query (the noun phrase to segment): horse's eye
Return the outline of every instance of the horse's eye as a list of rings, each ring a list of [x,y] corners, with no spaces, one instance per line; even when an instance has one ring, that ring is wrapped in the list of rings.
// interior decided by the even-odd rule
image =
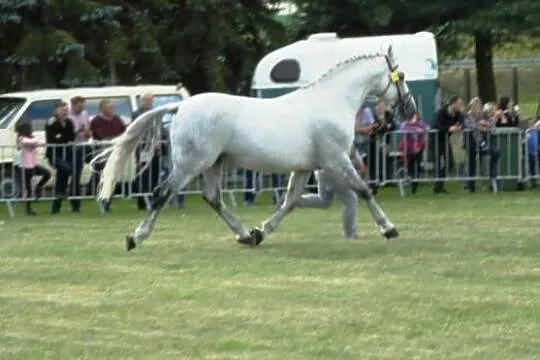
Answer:
[[[405,76],[406,75],[402,72],[397,73],[399,74],[399,77],[400,81],[404,81]]]

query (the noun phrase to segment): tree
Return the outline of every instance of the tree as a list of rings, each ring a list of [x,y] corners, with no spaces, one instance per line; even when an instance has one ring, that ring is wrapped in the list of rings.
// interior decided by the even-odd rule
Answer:
[[[246,94],[249,89],[251,75],[256,61],[273,48],[287,43],[286,32],[282,24],[275,19],[272,5],[278,2],[261,0],[248,1],[188,0],[143,0],[135,3],[116,0],[2,0],[0,4],[0,57],[7,65],[1,75],[2,87],[8,88],[15,76],[20,87],[62,87],[66,86],[145,82],[176,82],[181,80],[194,92],[213,90]]]
[[[475,42],[475,59],[476,63],[478,92],[480,97],[483,101],[495,101],[497,97],[496,85],[493,67],[493,52],[494,46],[497,42],[510,41],[521,35],[540,36],[540,2],[533,0],[522,0],[510,1],[493,0],[485,2],[488,6],[472,13],[466,18],[453,22],[454,31],[473,34]]]
[[[272,48],[286,43],[285,29],[273,16],[275,11],[270,8],[268,2],[262,0],[227,2],[213,0],[179,1],[171,0],[159,8],[163,20],[160,25],[159,37],[162,51],[170,66],[170,75],[181,79],[192,92],[209,91],[227,91],[235,93],[246,93],[249,88],[251,75],[256,61]]]
[[[438,33],[444,27],[444,34],[438,38],[439,49],[455,51],[459,34],[469,34],[475,37],[475,56],[477,68],[477,80],[480,96],[486,101],[495,99],[496,91],[493,70],[493,45],[502,39],[507,39],[509,35],[538,35],[540,23],[540,2],[533,0],[504,1],[500,0],[472,0],[465,2],[450,2],[438,0],[429,2],[418,0],[383,0],[379,1],[361,0],[343,0],[338,3],[328,0],[296,0],[300,24],[296,37],[304,37],[310,33],[325,31],[335,31],[341,36],[362,36],[407,33],[428,30]]]

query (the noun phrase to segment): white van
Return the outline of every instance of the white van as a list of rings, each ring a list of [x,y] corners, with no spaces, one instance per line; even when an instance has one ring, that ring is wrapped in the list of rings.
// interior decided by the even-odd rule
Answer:
[[[0,199],[14,197],[17,193],[17,188],[15,180],[14,161],[18,155],[15,144],[16,136],[14,130],[16,124],[21,118],[31,122],[35,136],[45,141],[44,127],[47,121],[53,114],[55,105],[58,101],[66,101],[69,105],[71,97],[80,96],[85,98],[86,108],[91,118],[99,113],[98,104],[103,99],[108,99],[112,102],[115,112],[127,125],[131,120],[132,113],[138,108],[140,96],[146,93],[152,93],[154,97],[154,107],[172,102],[177,102],[190,97],[190,92],[180,84],[178,85],[149,85],[98,87],[41,90],[22,92],[7,93],[0,95]],[[50,168],[44,157],[44,148],[40,148],[40,164]],[[83,174],[82,184],[88,178],[89,172],[87,168]]]

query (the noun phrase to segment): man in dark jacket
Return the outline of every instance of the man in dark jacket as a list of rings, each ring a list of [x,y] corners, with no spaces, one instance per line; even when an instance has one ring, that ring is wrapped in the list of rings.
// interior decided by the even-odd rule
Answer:
[[[434,190],[435,193],[446,193],[443,180],[447,175],[447,171],[451,171],[454,167],[454,161],[452,149],[450,142],[450,136],[454,133],[460,132],[463,128],[464,118],[462,114],[463,104],[463,99],[459,96],[453,96],[448,104],[444,106],[437,112],[434,127],[439,132],[436,134],[435,151],[436,156],[435,163],[437,171],[437,181],[435,181]]]
[[[144,146],[142,144],[137,147],[136,152],[137,172],[146,163],[150,160],[150,165],[135,179],[133,185],[135,192],[139,194],[152,192],[159,182],[162,162],[162,156],[165,155],[166,149],[166,145],[163,141],[154,154],[151,159],[146,159],[142,150]],[[136,121],[137,118],[144,113],[152,109],[153,103],[153,95],[148,93],[141,96],[141,106],[132,114],[132,121]],[[137,196],[137,208],[140,210],[146,210],[146,205],[143,196]]]
[[[74,125],[68,116],[69,113],[67,103],[61,101],[56,104],[54,115],[48,121],[45,127],[45,133],[47,145],[46,156],[51,166],[56,169],[55,200],[53,200],[51,214],[58,214],[61,209],[62,199],[68,196],[67,190],[70,177],[72,178],[72,187],[78,186],[78,182],[74,181],[75,159],[73,152],[73,142],[76,136]],[[80,200],[71,200],[72,212],[80,212]],[[77,195],[76,189],[72,189],[74,194]]]

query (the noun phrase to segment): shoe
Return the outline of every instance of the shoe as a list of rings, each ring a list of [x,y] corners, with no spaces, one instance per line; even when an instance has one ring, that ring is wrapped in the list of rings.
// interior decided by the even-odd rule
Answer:
[[[37,213],[32,209],[26,209],[25,214],[28,216],[37,216]]]
[[[40,198],[41,198],[41,197],[43,193],[43,188],[41,187],[36,187],[35,192],[35,198],[36,200]]]
[[[446,189],[442,188],[443,189],[434,189],[434,193],[441,194],[448,194],[448,191]]]

